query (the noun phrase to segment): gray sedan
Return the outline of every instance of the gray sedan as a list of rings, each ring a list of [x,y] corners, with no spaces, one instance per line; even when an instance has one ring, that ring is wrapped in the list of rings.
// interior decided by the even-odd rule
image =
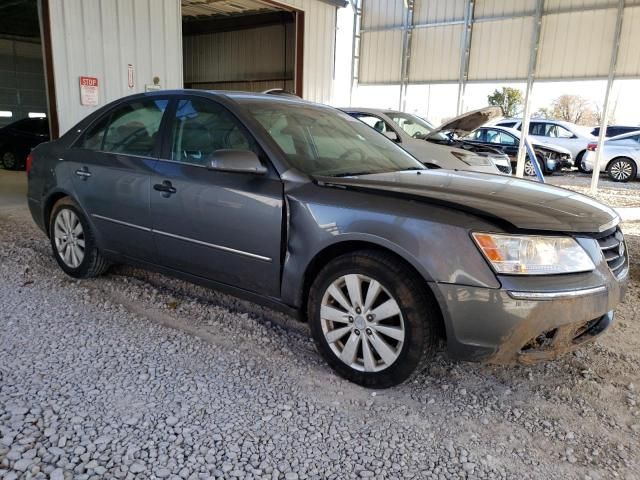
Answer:
[[[28,158],[28,201],[33,218],[50,239],[55,259],[66,273],[78,279],[100,275],[115,261],[136,264],[235,294],[296,315],[308,322],[319,351],[339,374],[362,385],[381,388],[401,383],[433,357],[439,339],[444,338],[452,357],[498,363],[527,362],[553,358],[599,336],[612,322],[614,309],[624,296],[629,264],[618,217],[610,208],[570,191],[515,178],[479,173],[429,170],[388,139],[361,122],[337,110],[293,98],[254,94],[190,91],[165,91],[131,96],[102,107],[57,140],[37,147]]]

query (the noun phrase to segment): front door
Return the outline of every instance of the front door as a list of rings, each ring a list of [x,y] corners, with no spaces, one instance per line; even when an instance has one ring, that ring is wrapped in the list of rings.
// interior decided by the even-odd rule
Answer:
[[[155,166],[151,182],[151,208],[153,235],[161,263],[171,268],[265,295],[278,296],[280,291],[281,242],[283,202],[283,191],[280,179],[251,136],[227,109],[212,100],[199,97],[186,97],[177,101],[167,128],[168,140],[161,158]],[[220,149],[254,150],[269,170],[265,175],[225,172],[209,170],[207,164],[212,153]]]
[[[76,196],[96,227],[101,248],[146,261],[154,261],[149,203],[150,189],[150,176],[159,151],[158,134],[168,99],[159,97],[133,100],[120,105],[97,120],[65,155],[65,161],[70,162]]]

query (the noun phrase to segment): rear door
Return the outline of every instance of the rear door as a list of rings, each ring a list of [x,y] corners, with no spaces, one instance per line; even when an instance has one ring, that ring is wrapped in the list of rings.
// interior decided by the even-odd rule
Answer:
[[[213,100],[196,96],[181,98],[172,109],[171,119],[167,126],[167,140],[160,160],[154,165],[151,186],[151,207],[153,235],[161,263],[170,268],[270,296],[278,296],[280,292],[280,281],[283,199],[282,182],[255,141],[230,111]],[[268,168],[266,175],[208,170],[207,164],[212,153],[220,149],[253,150]]]
[[[150,97],[132,100],[119,105],[95,122],[66,154],[65,160],[72,163],[73,183],[77,199],[96,227],[101,247],[130,257],[146,261],[155,261],[155,255],[152,240],[149,202],[150,192],[150,175],[157,160],[160,145],[159,136],[160,126],[169,101],[166,97]]]

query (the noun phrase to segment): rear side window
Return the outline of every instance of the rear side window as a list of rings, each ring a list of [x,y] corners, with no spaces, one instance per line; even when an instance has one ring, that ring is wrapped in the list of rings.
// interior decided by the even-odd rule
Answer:
[[[122,105],[92,126],[85,134],[79,146],[91,150],[129,155],[144,156],[152,156],[163,114],[168,104],[168,99],[141,99]]]
[[[499,126],[505,127],[512,128],[516,125],[516,122],[503,122],[496,124]]]
[[[354,116],[376,130],[382,133],[387,132],[393,132],[394,130],[383,120],[378,117],[372,115],[362,114],[357,114]]]
[[[172,128],[172,139],[171,160],[205,166],[215,150],[228,149],[251,150],[260,156],[259,149],[255,143],[240,127],[236,119],[223,107],[214,102],[204,99],[179,100]]]

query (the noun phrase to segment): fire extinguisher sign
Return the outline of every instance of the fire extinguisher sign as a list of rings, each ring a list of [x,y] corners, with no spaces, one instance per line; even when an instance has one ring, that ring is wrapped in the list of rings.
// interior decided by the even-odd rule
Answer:
[[[97,106],[99,102],[99,93],[98,80],[96,77],[84,76],[80,76],[79,82],[80,86],[80,95],[81,105],[88,106]]]

